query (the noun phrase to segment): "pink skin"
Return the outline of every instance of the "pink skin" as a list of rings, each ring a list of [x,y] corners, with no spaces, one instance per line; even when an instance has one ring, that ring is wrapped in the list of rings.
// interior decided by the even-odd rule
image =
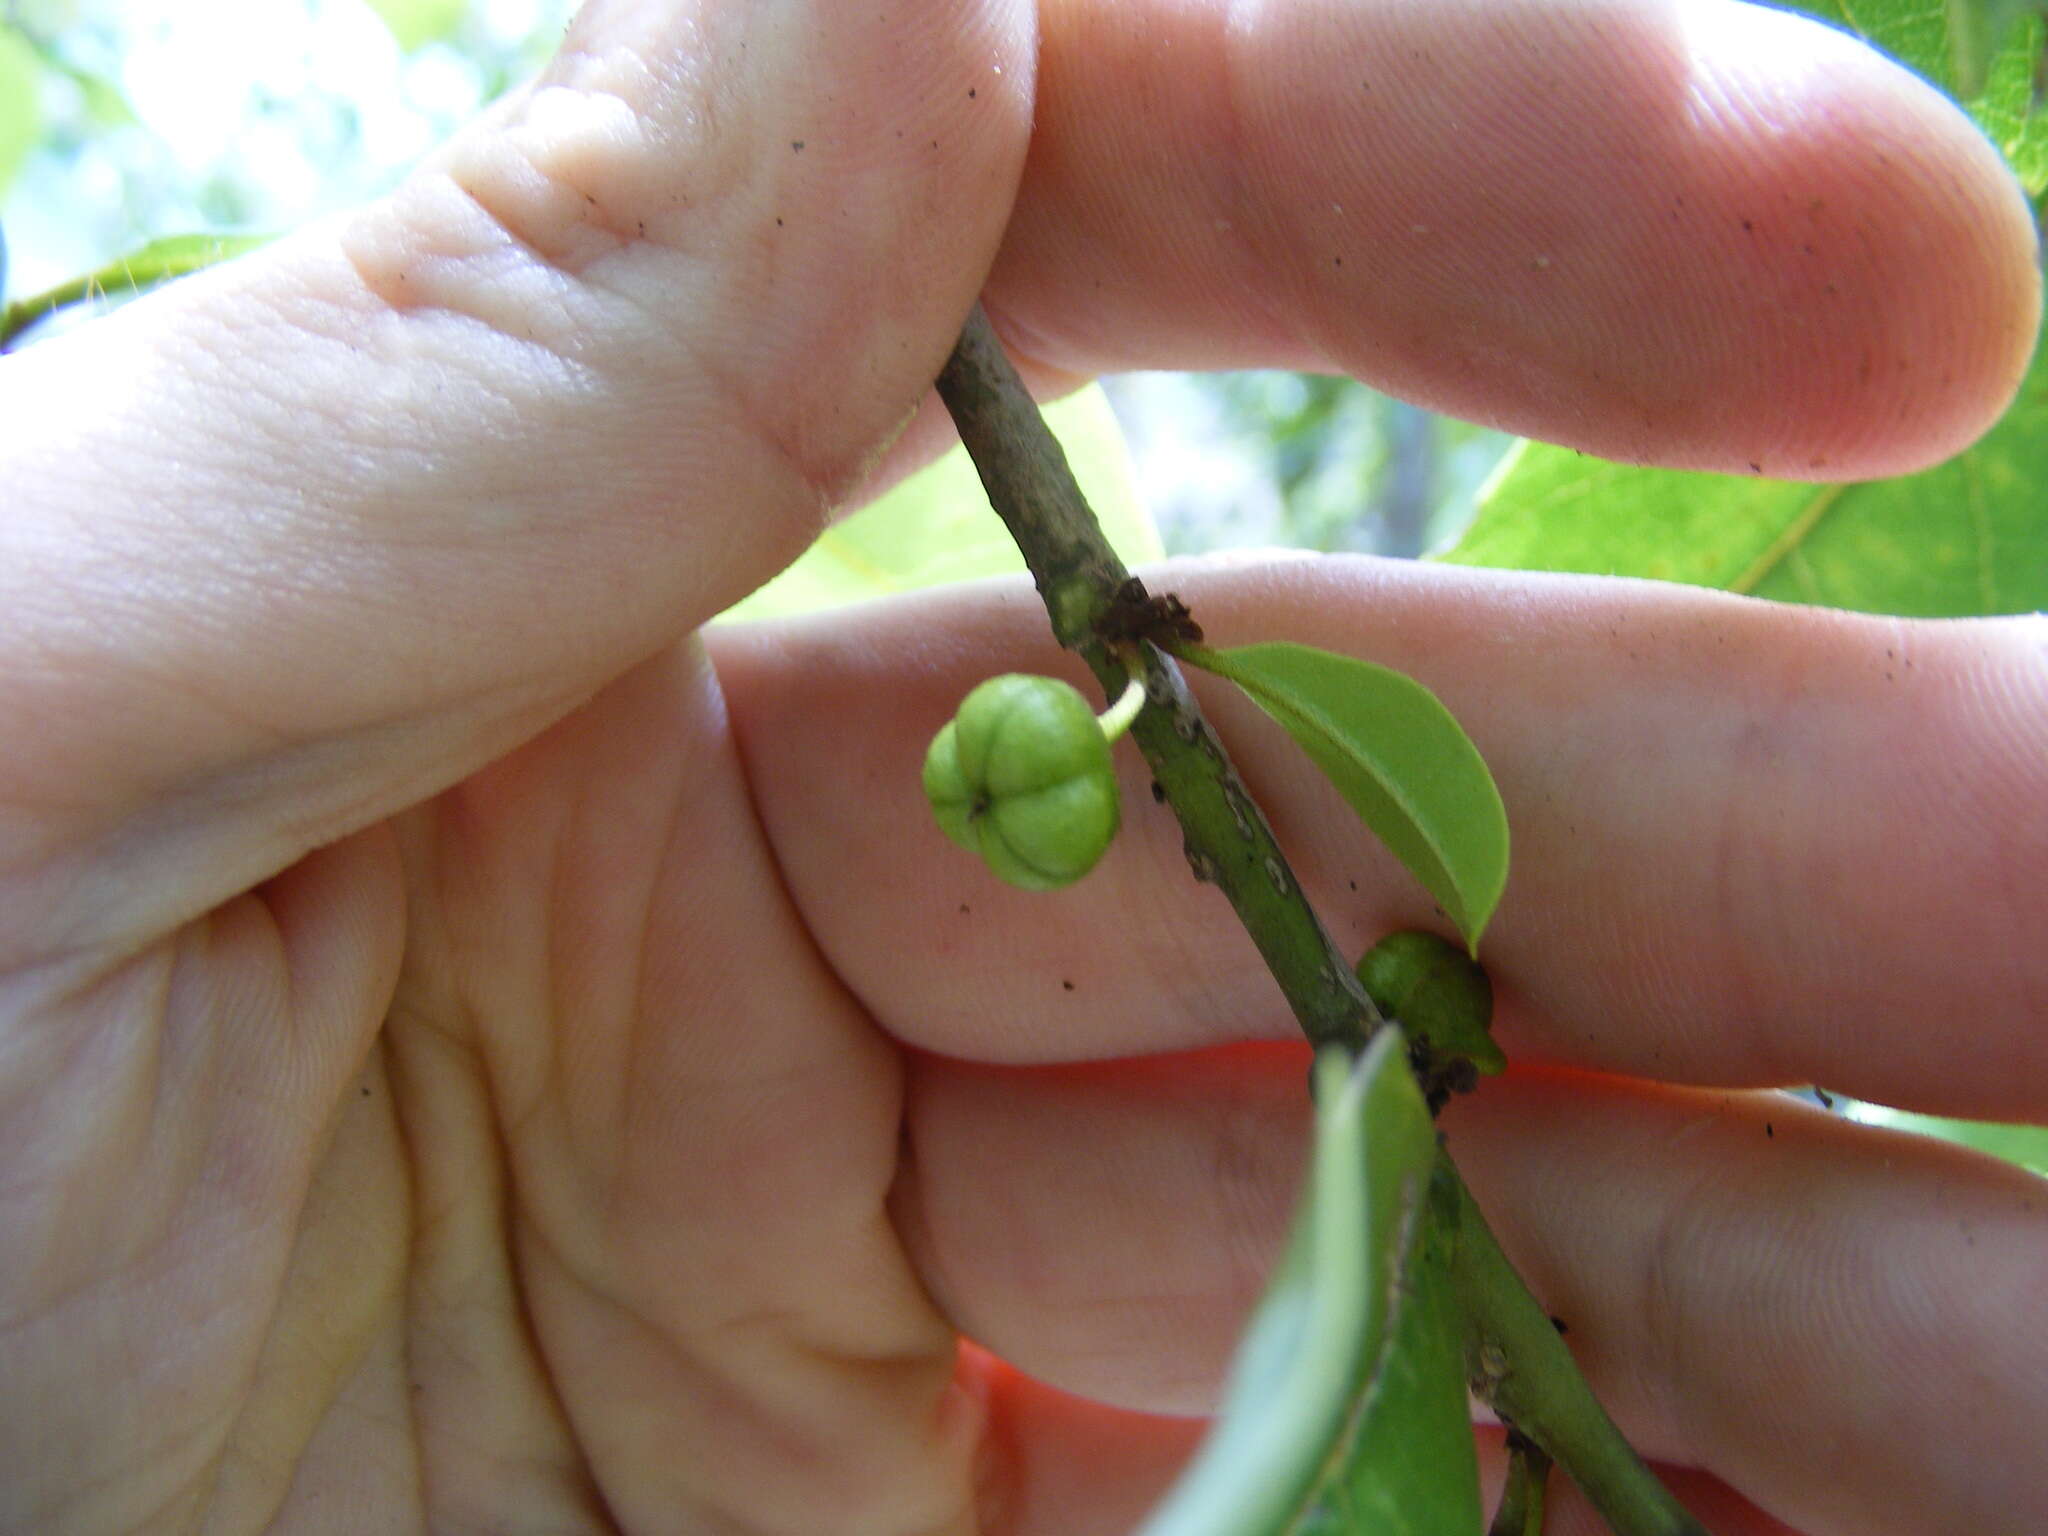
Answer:
[[[1046,389],[1106,367],[1264,363],[1341,367],[1441,406],[1626,458],[1850,479],[1932,463],[1993,421],[2025,367],[2039,306],[2028,210],[1985,144],[1926,88],[1830,32],[1734,4],[1221,5],[1071,1],[894,7],[599,0],[540,85],[503,104],[388,200],[0,364],[0,612],[0,816],[0,1527],[1062,1533],[1126,1529],[1184,1454],[1215,1377],[1284,1220],[1299,1158],[1301,1059],[1264,979],[1147,805],[1095,877],[1057,898],[1000,890],[923,822],[915,767],[931,729],[979,676],[1058,666],[1027,588],[1002,584],[703,643],[694,629],[793,557],[830,513],[935,445],[926,386],[978,291]],[[2048,1472],[2019,1438],[2048,1408],[2039,1329],[2048,1256],[2038,1187],[1988,1163],[1797,1113],[1751,1089],[1807,1079],[1946,1112],[2048,1118],[2039,915],[2048,905],[2040,622],[1885,624],[1629,585],[1274,559],[1173,574],[1220,639],[1283,634],[1413,667],[1446,695],[1496,764],[1516,827],[1517,870],[1489,944],[1519,1069],[1450,1122],[1473,1179],[1630,1430],[1730,1532],[1982,1531],[2048,1502]],[[1347,944],[1428,911],[1267,731],[1227,706],[1218,713]]]

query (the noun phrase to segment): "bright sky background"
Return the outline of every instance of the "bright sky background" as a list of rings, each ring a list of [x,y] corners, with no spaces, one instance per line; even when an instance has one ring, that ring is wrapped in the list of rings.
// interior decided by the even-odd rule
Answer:
[[[279,231],[375,194],[477,109],[508,74],[516,78],[558,36],[574,7],[570,0],[469,0],[460,47],[431,42],[408,55],[367,0],[27,0],[9,10],[75,67],[117,86],[137,120],[113,129],[93,124],[88,93],[58,74],[45,78],[46,137],[0,206],[11,254],[10,294],[36,292],[156,235],[226,227]]]

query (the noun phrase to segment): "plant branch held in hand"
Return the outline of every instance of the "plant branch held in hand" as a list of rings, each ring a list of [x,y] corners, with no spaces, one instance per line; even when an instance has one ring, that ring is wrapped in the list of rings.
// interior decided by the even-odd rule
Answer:
[[[1385,1021],[1308,902],[1271,832],[1161,642],[1172,644],[1200,637],[1189,615],[1172,599],[1147,598],[1105,539],[1052,435],[977,304],[936,384],[987,491],[1035,577],[1057,639],[1084,659],[1112,699],[1141,671],[1147,701],[1130,730],[1182,827],[1186,856],[1197,878],[1217,885],[1230,900],[1311,1042],[1359,1051]],[[1539,1306],[1501,1252],[1447,1154],[1439,1153],[1435,1212],[1453,1229],[1455,1288],[1465,1315],[1474,1386],[1573,1475],[1621,1536],[1706,1536],[1703,1529],[1645,1468],[1598,1406]]]

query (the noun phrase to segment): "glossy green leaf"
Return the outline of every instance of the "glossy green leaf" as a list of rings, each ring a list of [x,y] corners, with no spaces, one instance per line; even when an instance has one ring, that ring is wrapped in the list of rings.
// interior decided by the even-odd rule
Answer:
[[[1919,1114],[1852,1099],[1843,1103],[1844,1113],[1861,1122],[1931,1136],[1961,1144],[2023,1167],[2048,1178],[2048,1127],[2032,1125],[1965,1121]]]
[[[1244,1336],[1216,1423],[1183,1476],[1144,1525],[1139,1536],[1275,1536],[1296,1531],[1321,1503],[1330,1474],[1349,1465],[1339,1453],[1359,1452],[1360,1404],[1392,1385],[1384,1374],[1411,1298],[1436,1144],[1433,1126],[1408,1066],[1399,1031],[1386,1029],[1353,1066],[1339,1050],[1326,1051],[1316,1064],[1316,1134],[1306,1189],[1285,1254]],[[1461,1399],[1457,1434],[1471,1445]],[[1386,1475],[1403,1476],[1398,1463]]]
[[[1448,1236],[1442,1223],[1427,1216],[1384,1360],[1358,1401],[1333,1459],[1336,1465],[1289,1536],[1478,1536],[1482,1520],[1479,1477],[1468,1399],[1463,1325],[1449,1277]]]
[[[37,141],[42,127],[41,96],[42,63],[32,46],[19,34],[0,23],[0,193],[4,193]]]
[[[775,617],[833,607],[918,588],[1025,571],[1023,561],[1002,522],[993,511],[965,449],[957,448],[858,512],[831,526],[796,563],[724,616],[741,619]],[[1047,408],[1045,414],[1113,547],[1128,564],[1156,560],[1164,553],[1159,536],[1138,493],[1121,433],[1104,392],[1093,385]]]
[[[410,52],[429,43],[448,39],[459,29],[467,8],[467,0],[366,0],[367,4],[385,23],[403,50]]]
[[[1508,868],[1508,828],[1498,789],[1476,747],[1434,694],[1410,677],[1371,663],[1291,643],[1264,643],[1224,650],[1188,646],[1177,651],[1184,660],[1235,682],[1301,745],[1369,827],[1427,888],[1474,950],[1503,890]]]
[[[141,292],[247,252],[269,242],[271,235],[238,236],[190,234],[158,238],[95,271],[18,302],[8,303],[0,313],[0,345],[4,345],[23,330],[61,309],[106,298]]]
[[[1620,466],[1549,445],[1523,444],[1505,461],[1464,538],[1439,558],[1474,565],[1654,577],[1792,601],[1916,617],[2025,612],[2048,606],[2048,500],[2038,488],[2048,482],[2048,364],[2039,354],[2011,410],[1978,445],[1930,471],[1891,480],[1820,486],[1743,476],[1711,475]]]

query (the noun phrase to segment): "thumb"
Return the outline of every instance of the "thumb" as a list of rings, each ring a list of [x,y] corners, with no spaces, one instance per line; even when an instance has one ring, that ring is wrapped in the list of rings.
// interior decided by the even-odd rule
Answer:
[[[0,365],[0,481],[13,490],[0,530],[0,718],[37,722],[0,753],[0,958],[160,931],[333,839],[455,780],[568,709],[608,678],[742,595],[796,555],[926,391],[993,257],[1030,134],[1031,7],[998,0],[871,9],[795,0],[601,0],[585,9],[542,78],[504,102],[381,203],[188,282]],[[119,848],[120,880],[89,878],[108,849]]]

